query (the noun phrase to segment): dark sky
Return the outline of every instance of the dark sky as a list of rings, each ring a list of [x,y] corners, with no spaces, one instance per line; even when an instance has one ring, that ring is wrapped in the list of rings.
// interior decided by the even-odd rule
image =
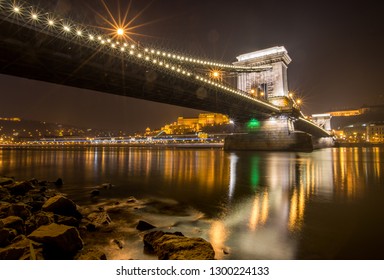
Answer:
[[[285,46],[292,60],[288,70],[289,89],[302,97],[304,102],[303,109],[306,114],[323,112],[333,108],[359,107],[364,104],[373,104],[384,103],[383,68],[384,21],[380,1],[331,1],[327,0],[319,1],[236,0],[231,1],[205,0],[132,0],[129,18],[142,11],[141,15],[134,21],[134,25],[146,24],[135,31],[144,35],[133,38],[143,43],[153,43],[160,47],[204,58],[228,62],[233,62],[239,54],[275,46]],[[155,128],[175,120],[178,115],[190,116],[197,115],[198,111],[129,98],[22,79],[0,75],[0,116],[18,116],[28,119],[51,121],[97,128],[119,128],[131,131],[144,130],[147,126]],[[93,10],[108,17],[107,13],[98,0],[56,0],[55,5],[55,12],[88,23],[103,25],[103,21]],[[111,12],[117,16],[118,12],[117,0],[106,0]],[[130,1],[120,1],[120,7],[123,12]]]

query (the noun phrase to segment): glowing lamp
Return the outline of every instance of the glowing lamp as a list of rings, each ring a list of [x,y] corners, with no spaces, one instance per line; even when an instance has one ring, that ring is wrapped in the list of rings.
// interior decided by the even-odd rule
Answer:
[[[125,35],[123,34],[125,33],[123,28],[118,28],[116,31],[117,35],[121,36]]]

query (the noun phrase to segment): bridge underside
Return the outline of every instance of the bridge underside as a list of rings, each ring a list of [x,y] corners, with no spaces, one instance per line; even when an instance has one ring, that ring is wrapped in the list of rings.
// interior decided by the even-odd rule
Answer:
[[[256,117],[262,119],[270,116],[271,112],[262,106],[258,107],[248,100],[236,95],[214,89],[197,82],[191,82],[191,78],[174,77],[170,73],[158,71],[149,65],[141,64],[125,59],[117,52],[112,55],[104,50],[100,50],[61,38],[55,37],[4,21],[0,21],[0,73],[92,90],[124,96],[142,99],[201,110],[226,114],[240,121]]]

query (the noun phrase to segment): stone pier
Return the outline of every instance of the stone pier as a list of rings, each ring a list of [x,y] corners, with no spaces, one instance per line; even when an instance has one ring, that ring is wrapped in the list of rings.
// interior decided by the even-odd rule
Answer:
[[[249,122],[244,127],[244,133],[241,133],[230,135],[225,138],[224,147],[225,150],[248,150],[271,151],[300,151],[309,152],[313,150],[314,148],[311,135],[307,133],[299,131],[295,131],[291,119],[271,118],[267,120]]]

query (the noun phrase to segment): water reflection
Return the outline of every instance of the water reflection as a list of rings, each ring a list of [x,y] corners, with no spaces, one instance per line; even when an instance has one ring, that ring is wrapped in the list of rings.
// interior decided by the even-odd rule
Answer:
[[[341,148],[316,151],[310,154],[300,153],[259,153],[255,152],[239,153],[233,153],[229,155],[230,167],[229,189],[228,194],[230,202],[221,217],[220,230],[226,230],[221,235],[220,243],[224,246],[232,247],[232,258],[239,259],[292,259],[296,258],[298,245],[306,231],[305,226],[309,224],[316,227],[318,222],[306,217],[306,211],[318,203],[335,206],[349,201],[355,203],[363,197],[369,184],[380,186],[383,180],[380,176],[382,173],[383,151],[378,148],[350,149]],[[343,231],[342,225],[343,219],[348,219],[335,211],[334,215],[339,218],[339,230]],[[336,219],[323,217],[321,212],[316,214],[318,218],[332,220]],[[216,230],[218,223],[216,222],[211,225]]]
[[[332,258],[336,253],[336,248],[331,252],[328,248],[342,247],[345,237],[359,227],[356,214],[368,212],[373,223],[380,221],[379,216],[382,211],[370,211],[375,207],[383,211],[384,203],[383,187],[384,183],[383,174],[384,149],[377,148],[340,148],[319,150],[312,153],[288,153],[238,152],[228,153],[218,149],[206,150],[178,149],[110,148],[76,148],[60,150],[0,150],[0,175],[9,175],[21,178],[33,178],[53,180],[61,176],[65,182],[63,190],[81,204],[93,203],[89,196],[89,190],[96,185],[106,182],[112,182],[117,188],[103,194],[102,198],[123,198],[128,196],[169,198],[189,206],[203,213],[209,222],[201,226],[199,233],[213,244],[217,253],[217,258],[230,259],[286,259],[305,258],[316,255],[325,258]]]

